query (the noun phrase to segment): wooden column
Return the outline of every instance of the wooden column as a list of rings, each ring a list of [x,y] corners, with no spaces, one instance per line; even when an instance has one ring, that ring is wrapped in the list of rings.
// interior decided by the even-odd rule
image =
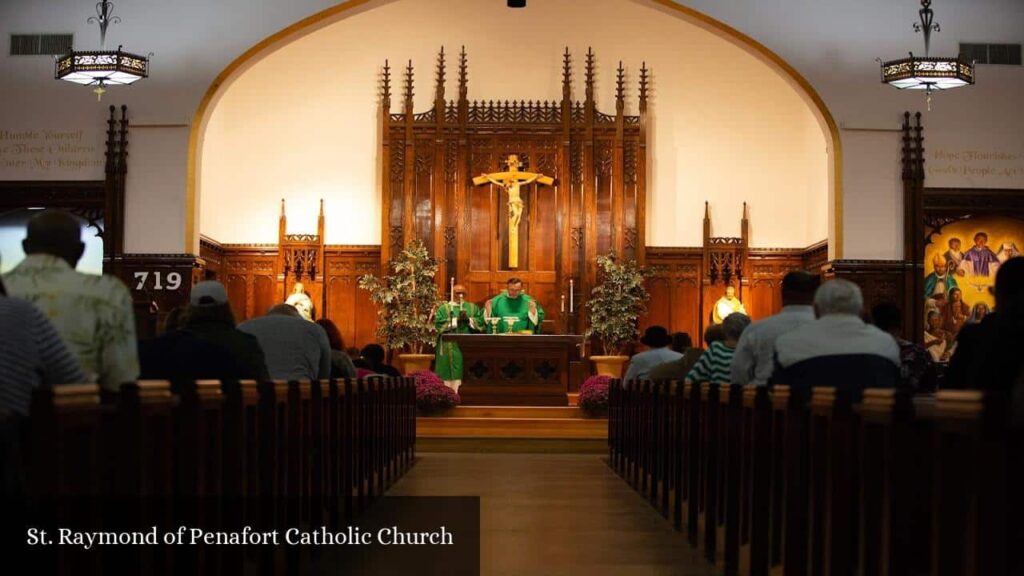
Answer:
[[[405,156],[403,179],[403,217],[402,221],[403,231],[402,249],[415,237],[414,227],[415,163],[415,146],[413,126],[414,120],[413,98],[414,94],[414,82],[412,62],[409,60],[406,71],[406,81],[404,98]]]
[[[904,327],[904,336],[914,341],[919,341],[923,338],[924,324],[922,299],[924,290],[924,208],[923,199],[924,177],[924,152],[920,111],[913,116],[913,124],[910,112],[905,112],[902,127],[902,171],[904,202],[904,258],[907,267],[903,301],[904,316],[907,320]]]
[[[434,254],[440,261],[435,281],[443,298],[452,296],[447,294],[448,278],[454,275],[454,270],[449,270],[449,264],[446,255],[446,243],[445,234],[446,228],[453,219],[451,215],[451,208],[445,200],[447,196],[446,191],[447,182],[445,165],[446,159],[445,120],[446,105],[445,100],[445,55],[443,45],[439,51],[436,75],[434,107],[435,123],[432,188],[431,193],[431,208],[433,216],[432,231]]]
[[[381,227],[381,264],[385,266],[391,256],[392,249],[390,239],[391,198],[392,194],[391,185],[391,158],[390,115],[391,100],[390,87],[390,68],[387,60],[385,60],[382,75],[382,90],[380,110],[381,154],[380,153],[382,194],[381,211],[382,216]]]
[[[616,101],[615,132],[613,148],[612,175],[612,191],[611,208],[612,228],[611,233],[613,250],[621,258],[625,256],[625,217],[624,213],[625,195],[625,189],[624,176],[625,164],[623,134],[624,118],[624,69],[620,60],[617,70],[616,83]]]

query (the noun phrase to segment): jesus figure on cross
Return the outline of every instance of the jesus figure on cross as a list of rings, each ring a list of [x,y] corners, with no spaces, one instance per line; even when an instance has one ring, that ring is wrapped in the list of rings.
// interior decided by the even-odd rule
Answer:
[[[481,175],[473,179],[474,186],[489,183],[496,185],[506,190],[508,197],[509,229],[509,251],[508,264],[509,268],[518,268],[518,232],[524,204],[520,194],[520,187],[535,182],[546,185],[554,184],[554,179],[537,173],[519,171],[522,165],[516,154],[510,154],[505,163],[508,169],[507,171]]]

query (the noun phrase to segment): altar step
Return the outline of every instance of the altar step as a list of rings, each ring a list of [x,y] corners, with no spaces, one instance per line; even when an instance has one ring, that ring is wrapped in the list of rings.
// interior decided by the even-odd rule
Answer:
[[[442,416],[417,417],[417,450],[427,452],[572,452],[601,453],[607,450],[607,419],[586,417],[580,409],[574,406],[558,407],[524,406],[460,406]]]

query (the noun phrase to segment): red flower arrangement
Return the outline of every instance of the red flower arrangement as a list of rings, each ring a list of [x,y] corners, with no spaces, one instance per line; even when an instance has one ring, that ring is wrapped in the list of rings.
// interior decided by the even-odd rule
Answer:
[[[581,386],[578,401],[580,408],[589,414],[595,416],[602,416],[607,414],[609,401],[609,387],[613,377],[605,375],[594,375],[587,378]]]
[[[415,379],[417,409],[424,414],[432,414],[453,408],[460,403],[460,397],[456,392],[444,384],[443,380],[435,373],[429,370],[417,370],[407,375]]]

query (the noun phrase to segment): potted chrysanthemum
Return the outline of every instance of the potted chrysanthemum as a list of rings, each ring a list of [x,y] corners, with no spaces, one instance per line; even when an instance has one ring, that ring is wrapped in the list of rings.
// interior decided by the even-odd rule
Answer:
[[[408,374],[415,382],[417,411],[423,415],[433,415],[451,410],[460,403],[460,397],[453,389],[444,384],[443,380],[435,373],[429,370],[417,370]]]

